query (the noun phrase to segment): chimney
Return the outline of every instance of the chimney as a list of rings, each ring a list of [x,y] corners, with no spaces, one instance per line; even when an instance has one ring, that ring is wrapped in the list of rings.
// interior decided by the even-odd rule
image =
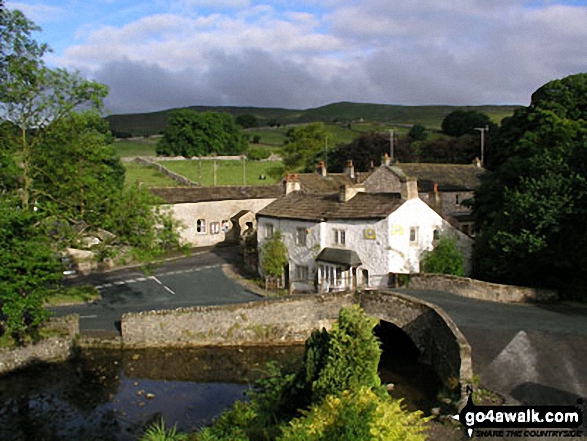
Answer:
[[[388,166],[391,164],[391,159],[386,152],[382,157],[381,163],[382,167],[383,165]]]
[[[292,174],[294,175],[287,174],[285,178],[284,185],[284,191],[286,195],[287,195],[295,191],[300,191],[301,189],[300,183],[297,180],[297,174]]]
[[[401,195],[402,199],[408,200],[412,199],[419,198],[418,191],[417,178],[408,178],[402,182]]]
[[[442,211],[442,199],[440,194],[438,190],[438,183],[434,183],[433,192],[429,196],[429,203],[434,210],[441,215]]]
[[[346,167],[345,165],[344,172],[349,178],[354,179],[355,177],[354,167],[352,161],[353,160],[347,160]]]
[[[325,165],[324,161],[320,161],[317,166],[317,171],[320,176],[325,177],[327,176],[326,163]]]
[[[356,185],[348,186],[350,185],[345,185],[340,188],[339,198],[340,202],[347,202],[354,197],[357,193],[361,192],[365,192],[365,187],[362,185]]]

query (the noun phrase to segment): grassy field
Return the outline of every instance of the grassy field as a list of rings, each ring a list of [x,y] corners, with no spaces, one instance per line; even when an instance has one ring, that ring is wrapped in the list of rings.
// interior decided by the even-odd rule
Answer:
[[[143,156],[156,156],[156,143],[157,139],[151,138],[145,139],[144,137],[139,139],[115,141],[114,145],[120,157]]]
[[[126,170],[125,181],[125,187],[128,187],[136,183],[137,181],[148,187],[171,187],[180,185],[177,182],[164,175],[152,167],[132,162],[124,162],[123,164]]]
[[[271,162],[267,162],[247,161],[245,165],[245,179],[243,179],[243,161],[216,161],[217,165],[217,173],[216,185],[268,185],[277,182],[269,176],[269,169],[276,166],[279,163]],[[214,161],[207,160],[201,161],[201,176],[200,173],[200,161],[187,161],[163,161],[160,163],[170,170],[180,174],[193,181],[200,183],[205,186],[210,186],[214,185]],[[266,179],[259,179],[259,176],[266,176]]]

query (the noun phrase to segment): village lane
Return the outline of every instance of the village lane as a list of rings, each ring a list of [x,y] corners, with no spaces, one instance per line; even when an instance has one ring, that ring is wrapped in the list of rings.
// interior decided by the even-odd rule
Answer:
[[[510,402],[544,405],[575,405],[578,398],[587,399],[587,305],[575,303],[529,304],[505,304],[473,299],[444,292],[402,289],[397,291],[434,304],[442,308],[455,322],[471,345],[474,372],[480,376],[482,386],[501,394]]]
[[[58,316],[75,313],[80,315],[80,329],[82,333],[103,333],[110,334],[119,332],[120,320],[123,313],[130,312],[179,308],[184,307],[249,302],[263,298],[247,290],[225,275],[223,267],[233,262],[235,254],[234,250],[221,248],[199,252],[189,257],[167,261],[147,272],[143,271],[139,268],[129,268],[103,273],[98,273],[70,280],[69,284],[91,284],[97,287],[103,298],[90,304],[56,307],[50,309]]]

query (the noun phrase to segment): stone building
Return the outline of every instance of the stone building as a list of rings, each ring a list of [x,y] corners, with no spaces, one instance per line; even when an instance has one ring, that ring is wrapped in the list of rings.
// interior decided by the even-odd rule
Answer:
[[[152,188],[150,192],[160,199],[162,208],[170,211],[175,220],[181,222],[180,235],[182,243],[195,247],[209,246],[228,241],[238,242],[238,234],[244,233],[248,228],[247,222],[252,223],[256,222],[254,216],[258,211],[274,201],[284,193],[281,185],[271,185],[269,186],[236,186]]]
[[[417,182],[412,179],[406,179],[399,191],[382,193],[368,192],[363,184],[343,185],[338,192],[321,193],[309,191],[298,182],[304,182],[304,177],[296,176],[286,179],[291,191],[257,212],[257,236],[259,249],[277,230],[281,231],[284,243],[288,250],[288,265],[285,272],[286,279],[296,291],[321,291],[386,287],[396,275],[418,272],[422,252],[433,249],[434,243],[442,234],[449,234],[457,238],[459,246],[469,257],[472,239],[461,233],[418,197]]]

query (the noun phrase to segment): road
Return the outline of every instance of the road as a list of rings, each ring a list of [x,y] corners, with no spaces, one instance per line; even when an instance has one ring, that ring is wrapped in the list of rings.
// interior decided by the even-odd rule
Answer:
[[[398,290],[398,291],[438,305],[453,319],[472,347],[473,369],[480,377],[482,385],[503,395],[511,402],[518,402],[526,404],[541,404],[566,405],[575,404],[578,398],[587,398],[587,305],[566,303],[540,304],[506,304],[477,300],[437,291]]]
[[[103,299],[90,304],[52,308],[53,312],[58,316],[74,313],[80,314],[80,331],[85,332],[118,332],[122,314],[126,312],[165,309],[174,309],[182,307],[248,302],[262,299],[257,295],[249,292],[224,274],[222,266],[231,262],[234,251],[229,249],[222,249],[203,253],[186,258],[166,262],[151,272],[145,272],[138,268],[123,269],[106,273],[95,274],[70,280],[71,284],[91,284],[98,287]]]

